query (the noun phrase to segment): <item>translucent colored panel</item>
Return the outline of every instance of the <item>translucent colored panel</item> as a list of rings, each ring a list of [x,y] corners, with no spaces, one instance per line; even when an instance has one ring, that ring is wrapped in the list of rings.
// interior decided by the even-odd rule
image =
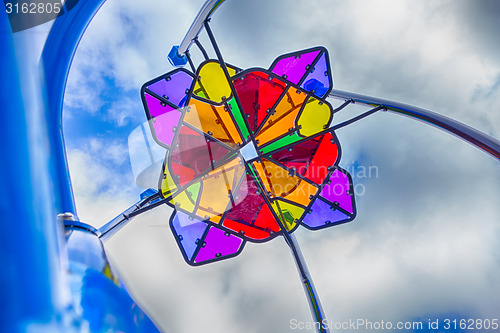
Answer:
[[[287,194],[280,196],[294,202],[300,204],[304,206],[308,206],[310,202],[312,197],[315,195],[318,190],[318,188],[310,184],[305,181],[301,180],[297,177],[292,177],[299,182],[298,183],[297,187]]]
[[[156,82],[146,87],[158,95],[164,97],[170,102],[180,107],[183,107],[186,101],[188,92],[191,87],[193,81],[193,77],[185,71],[180,70],[175,72]]]
[[[149,118],[153,117],[157,117],[175,109],[169,105],[159,100],[151,95],[147,93],[144,93],[144,97],[146,101],[146,108],[149,115]]]
[[[314,66],[314,70],[310,73],[308,75],[301,85],[301,87],[307,91],[311,92],[315,95],[322,98],[328,93],[332,85],[333,80],[330,76],[330,69],[327,65],[327,55],[325,52]]]
[[[351,219],[351,217],[344,213],[336,209],[332,206],[323,201],[318,199],[313,204],[308,214],[306,214],[302,222],[303,223],[311,228],[319,228],[327,226],[332,226],[339,222],[343,222],[347,221]]]
[[[255,163],[261,180],[265,185],[269,192],[270,191],[272,196],[277,197],[281,197],[286,195],[292,192],[297,186],[300,181],[300,179],[289,175],[288,171],[271,162],[266,159],[262,159],[261,163]]]
[[[194,211],[195,207],[195,202],[192,197],[188,195],[186,191],[182,191],[174,198],[173,198],[170,202],[175,205],[176,208],[182,208],[182,209],[191,213]]]
[[[305,172],[304,176],[317,184],[321,184],[325,179],[328,173],[328,167],[335,165],[337,161],[339,154],[339,149],[337,145],[336,141],[331,133],[327,133],[321,137],[321,143],[318,148],[313,158],[309,168]]]
[[[338,148],[335,140],[331,132],[319,137],[310,139],[281,150],[272,154],[272,158],[289,168],[294,168],[297,173],[318,184],[322,184],[329,171],[329,167],[333,166],[337,160],[338,154]]]
[[[255,132],[258,127],[267,115],[269,110],[273,108],[286,87],[283,83],[275,79],[269,77],[269,75],[263,72],[257,71],[256,71],[245,74],[244,76],[233,81],[234,86],[251,131]]]
[[[257,161],[251,164],[254,168],[255,169],[257,174],[265,188],[266,191],[270,193],[271,193],[271,185],[270,181],[267,180],[268,176],[264,168],[264,165],[260,162],[262,161]]]
[[[319,146],[321,142],[322,137],[318,137],[303,142],[285,149],[283,149],[271,155],[271,157],[282,164],[288,168],[295,169],[300,175],[304,175],[308,169]]]
[[[222,259],[229,256],[235,255],[239,252],[243,245],[243,240],[220,229],[212,226],[209,230],[198,253],[193,261],[198,264],[206,261]]]
[[[173,217],[171,224],[173,228],[179,244],[187,259],[190,261],[207,228],[207,224],[197,219],[191,217],[182,212],[177,211]]]
[[[255,221],[261,214],[261,210],[269,210],[260,192],[258,187],[254,182],[251,176],[247,174],[245,179],[236,196],[237,198],[237,202],[235,206],[229,210],[223,223],[224,226],[238,233],[243,233],[246,237],[258,240],[261,240],[269,237],[271,232],[275,232],[279,231],[279,227],[270,214],[271,219]]]
[[[162,195],[165,198],[171,194],[171,193],[175,192],[177,187],[168,169],[164,163],[162,173],[162,178],[160,183],[160,187],[159,191]],[[167,157],[164,159],[167,160],[168,158],[168,151],[167,153]]]
[[[274,142],[269,144],[261,149],[260,150],[263,154],[274,151],[292,144],[300,140],[304,139],[305,138],[299,136],[295,131],[294,133],[285,136],[279,139]]]
[[[295,128],[295,121],[306,97],[306,94],[294,89],[289,89],[283,99],[279,103],[275,109],[275,111],[268,119],[266,123],[258,133],[256,137],[260,146],[280,136],[289,132],[290,130]]]
[[[295,227],[305,210],[305,209],[280,200],[275,200],[272,204],[274,210],[276,214],[283,224],[287,231],[291,231]]]
[[[148,94],[146,92],[145,97],[150,116],[150,122],[154,130],[154,136],[158,143],[170,146],[172,142],[175,133],[175,129],[179,122],[181,115],[181,113]]]
[[[187,211],[192,213],[195,209],[196,204],[198,197],[199,192],[201,183],[202,182],[198,181],[182,192],[173,198],[170,202],[176,206],[176,208],[181,208]]]
[[[270,191],[272,196],[277,197],[282,197],[302,205],[307,206],[310,201],[310,196],[314,196],[317,191],[316,187],[302,180],[298,177],[290,175],[288,171],[281,167],[265,159],[263,159],[261,163],[255,163],[256,168],[263,183],[268,191]]]
[[[331,120],[332,116],[332,110],[330,105],[322,102],[312,97],[308,99],[308,100],[298,119],[297,124],[299,128],[299,134],[306,137],[317,133],[327,128]]]
[[[211,61],[204,64],[198,71],[198,79],[195,85],[193,93],[198,96],[209,100],[216,103],[220,103],[227,99],[229,99],[232,93],[231,89],[223,70],[218,62]],[[233,76],[236,72],[233,68],[228,68],[230,76]]]
[[[247,223],[242,223],[226,218],[223,224],[225,227],[243,235],[251,239],[258,240],[263,240],[270,237],[269,231],[261,228],[246,224]]]
[[[335,170],[329,179],[330,183],[325,185],[325,186],[321,192],[321,196],[333,203],[337,205],[341,208],[350,213],[354,213],[354,202],[353,191],[350,179],[345,173],[339,170]]]
[[[279,232],[281,230],[278,224],[275,219],[275,218],[267,204],[266,204],[262,206],[257,218],[254,223],[255,226],[268,230],[270,230],[275,233]]]
[[[236,123],[245,139],[249,139],[250,137],[249,131],[247,127],[246,123],[235,99],[233,97],[228,103],[229,106],[232,114],[236,122]]]
[[[184,117],[185,122],[195,127],[220,141],[225,143],[234,148],[236,148],[236,143],[241,143],[242,141],[233,121],[232,120],[225,106],[215,106],[193,98],[190,102]]]
[[[244,174],[244,167],[239,158],[236,158],[230,162],[207,174],[202,180],[204,184],[203,189],[199,203],[197,214],[202,217],[209,218],[213,216],[222,215],[226,210],[230,201],[230,194],[236,191],[236,187]]]
[[[171,166],[173,174],[177,176],[180,185],[182,186],[189,182],[199,175],[213,168],[214,164],[220,161],[227,156],[230,151],[215,141],[207,140],[204,135],[183,125],[180,129],[176,146],[172,152],[171,157]]]
[[[307,51],[302,51],[280,57],[276,60],[271,67],[272,72],[273,72],[279,76],[283,77],[293,83],[298,84],[316,58],[320,51],[321,50],[316,50],[312,51],[306,50]]]

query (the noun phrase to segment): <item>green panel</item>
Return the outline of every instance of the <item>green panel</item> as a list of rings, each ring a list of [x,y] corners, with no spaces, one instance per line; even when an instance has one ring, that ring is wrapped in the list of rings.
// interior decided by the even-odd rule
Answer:
[[[240,128],[241,132],[246,140],[250,138],[250,134],[246,123],[235,99],[233,98],[227,103],[230,105],[231,111],[238,127]]]
[[[275,142],[268,145],[261,149],[260,150],[261,153],[265,154],[272,151],[282,148],[286,146],[294,143],[302,139],[304,139],[295,132],[291,135],[287,135],[287,136],[280,139]]]

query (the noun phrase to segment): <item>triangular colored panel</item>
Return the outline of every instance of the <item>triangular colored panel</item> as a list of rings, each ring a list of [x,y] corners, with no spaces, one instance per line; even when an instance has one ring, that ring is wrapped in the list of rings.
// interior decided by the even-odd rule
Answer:
[[[235,192],[238,185],[244,173],[244,166],[240,163],[241,161],[238,157],[229,162],[213,171],[212,171],[202,178],[203,184],[203,190],[200,197],[197,213],[200,217],[212,220],[212,217],[221,216],[226,210],[230,208],[229,204],[232,199],[232,193]],[[219,219],[212,222],[218,222],[220,218]]]
[[[184,122],[185,122],[195,127],[212,137],[228,145],[232,148],[236,148],[236,144],[242,143],[241,137],[228,111],[228,107],[224,105],[218,106],[199,100],[192,98],[189,103],[184,116]]]
[[[320,49],[309,49],[311,50],[306,50],[292,53],[282,56],[276,59],[270,69],[274,73],[279,76],[295,84],[299,84],[302,79],[311,67],[316,58],[320,52]]]
[[[199,264],[219,260],[237,255],[242,249],[244,245],[244,241],[242,239],[228,233],[214,226],[209,229],[208,233],[202,242],[198,252],[195,256],[194,259],[195,264]]]
[[[302,222],[305,226],[311,229],[318,229],[327,227],[332,226],[339,223],[351,221],[353,217],[335,208],[336,207],[327,203],[322,200],[316,200],[313,204],[308,214],[306,214]]]
[[[184,213],[179,211],[173,214],[171,221],[171,226],[174,232],[177,237],[178,243],[182,251],[185,255],[188,260],[191,260],[193,255],[207,228],[208,227],[206,223],[199,220],[191,217]]]
[[[294,229],[299,221],[305,210],[305,209],[296,205],[291,204],[282,200],[275,200],[272,204],[274,210],[276,214],[288,232]]]
[[[352,182],[351,178],[347,172],[339,168],[335,170],[329,178],[329,183],[325,185],[323,189],[319,195],[332,203],[336,206],[344,210],[349,213],[354,214],[354,194]]]
[[[263,145],[279,137],[295,130],[296,124],[296,119],[300,111],[307,96],[296,89],[289,89],[286,94],[273,111],[271,115],[267,118],[265,123],[257,133],[256,140],[259,146]]]
[[[177,176],[180,185],[183,186],[205,172],[213,170],[215,165],[226,157],[231,153],[229,149],[214,141],[208,139],[202,134],[186,126],[182,126],[177,137],[177,144],[173,150],[170,158],[172,169],[172,173]]]
[[[165,99],[169,102],[178,107],[183,107],[185,104],[191,86],[194,79],[193,74],[183,69],[179,69],[164,76],[155,82],[151,82],[145,85],[146,89]]]
[[[326,51],[325,51],[317,62],[313,67],[313,69],[303,81],[301,87],[319,97],[324,98],[331,91],[333,84],[333,80],[331,76],[331,72],[328,59],[328,55]]]
[[[279,231],[279,227],[273,218],[264,220],[261,215],[262,210],[269,210],[261,193],[258,186],[256,185],[251,176],[247,174],[242,184],[235,197],[235,205],[229,210],[223,223],[225,227],[243,235],[248,238],[256,240],[262,240],[270,237],[270,235]]]
[[[243,74],[233,81],[233,84],[235,88],[251,131],[255,132],[259,126],[275,105],[286,88],[285,84],[271,77],[263,71],[253,71],[248,73]]]
[[[181,113],[170,106],[147,93],[144,93],[144,98],[146,109],[148,112],[150,126],[154,135],[153,136],[157,143],[163,146],[170,146],[174,137],[176,125],[181,117]]]

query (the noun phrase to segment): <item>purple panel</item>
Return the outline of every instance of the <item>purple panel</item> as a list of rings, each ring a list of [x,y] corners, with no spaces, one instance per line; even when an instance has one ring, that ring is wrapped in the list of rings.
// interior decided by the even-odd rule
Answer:
[[[188,259],[191,259],[197,247],[198,242],[202,237],[207,227],[207,224],[197,219],[192,219],[187,215],[181,212],[177,211],[172,221],[172,225],[175,230],[178,239]]]
[[[174,110],[175,109],[168,105],[163,106],[161,101],[160,101],[154,97],[146,93],[144,95],[145,97],[150,117],[157,117],[170,111]]]
[[[237,253],[242,243],[242,239],[230,234],[226,234],[223,230],[215,227],[211,227],[204,241],[205,246],[201,248],[196,257],[194,262],[198,263],[209,260],[216,259],[231,255]]]
[[[147,87],[149,89],[155,93],[168,99],[172,103],[180,107],[184,106],[186,99],[186,93],[191,86],[193,79],[190,75],[183,71],[179,71],[166,78],[154,83]]]
[[[321,192],[320,195],[329,201],[333,203],[337,202],[341,208],[348,212],[353,213],[352,197],[347,193],[353,193],[352,188],[351,190],[348,176],[339,170],[335,170],[330,178],[330,184],[325,185],[325,186]]]
[[[326,55],[327,54],[323,54],[320,59],[316,64],[313,71],[306,78],[303,83],[301,87],[308,91],[314,90],[316,96],[320,97],[324,97],[324,96],[330,87],[329,75],[331,75],[327,66]]]
[[[157,117],[152,120],[155,133],[157,140],[167,145],[171,145],[174,135],[174,127],[178,126],[179,121],[181,116],[180,112],[176,110],[173,110]]]
[[[306,214],[305,218],[303,219],[303,223],[313,228],[325,226],[325,225],[330,223],[333,224],[349,219],[349,216],[338,210],[332,210],[330,205],[325,202],[321,200],[317,199],[313,204],[311,208],[312,212],[310,214]]]
[[[280,76],[286,75],[286,79],[295,84],[298,84],[301,79],[307,71],[307,66],[311,65],[320,51],[318,50],[307,53],[294,55],[289,57],[279,60],[276,64],[271,71]]]

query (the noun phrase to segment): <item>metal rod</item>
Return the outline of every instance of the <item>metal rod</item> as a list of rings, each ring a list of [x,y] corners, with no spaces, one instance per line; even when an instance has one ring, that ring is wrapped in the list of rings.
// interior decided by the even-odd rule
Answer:
[[[183,56],[190,48],[193,43],[199,35],[203,27],[205,21],[210,18],[215,11],[225,0],[207,0],[202,7],[199,12],[188,31],[181,43],[178,50],[179,56]]]
[[[479,148],[500,160],[500,141],[467,125],[447,117],[425,109],[405,104],[367,96],[349,92],[333,89],[328,97],[343,99],[352,99],[355,103],[359,103],[367,105],[383,107],[390,112],[406,116],[423,121],[425,123],[433,125],[445,131],[455,135],[467,142]]]
[[[207,60],[209,59],[209,56],[202,44],[200,42],[198,38],[196,38],[195,37],[194,42],[199,49],[203,55],[204,59]],[[197,71],[192,71],[195,72]]]
[[[130,222],[134,217],[159,205],[164,203],[160,198],[159,193],[154,193],[148,197],[144,198],[121,213],[105,225],[98,229],[98,233],[99,238],[103,241],[107,239],[113,235]]]
[[[315,323],[316,331],[320,333],[330,333],[329,329],[328,322],[324,313],[321,303],[305,261],[294,233],[288,235],[290,236],[285,238],[292,252],[304,289],[310,308],[311,314]]]

